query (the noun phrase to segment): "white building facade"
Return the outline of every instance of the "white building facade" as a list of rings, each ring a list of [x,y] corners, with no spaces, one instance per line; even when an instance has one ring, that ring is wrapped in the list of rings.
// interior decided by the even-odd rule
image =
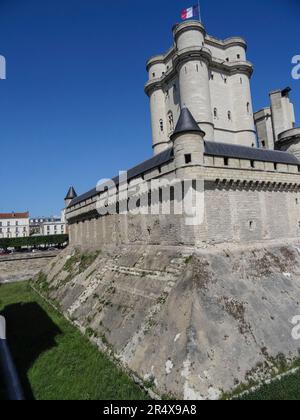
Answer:
[[[42,226],[42,235],[45,236],[54,235],[58,235],[65,234],[66,232],[66,224],[60,220],[59,221],[49,222],[44,223]]]
[[[55,217],[38,217],[30,219],[30,230],[32,235],[46,236],[53,235],[57,235],[66,234],[66,226],[64,214],[63,210],[61,218]]]
[[[28,237],[30,232],[29,225],[29,215],[28,211],[23,213],[0,213],[0,238],[9,238]]]
[[[153,144],[154,154],[158,154],[171,146],[170,138],[173,132],[179,117],[181,108],[186,105],[198,124],[206,134],[205,140],[253,147],[257,147],[257,141],[254,121],[250,82],[254,67],[247,60],[246,54],[247,46],[243,38],[235,37],[224,40],[220,40],[208,35],[200,22],[194,21],[188,21],[175,26],[173,30],[174,45],[166,54],[153,57],[147,63],[149,78],[144,90],[150,98]]]

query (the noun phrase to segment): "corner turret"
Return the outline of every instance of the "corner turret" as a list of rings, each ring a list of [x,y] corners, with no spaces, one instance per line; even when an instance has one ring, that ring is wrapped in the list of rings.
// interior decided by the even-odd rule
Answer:
[[[77,197],[77,194],[73,186],[72,185],[69,189],[67,194],[64,200],[65,202],[65,207],[67,208],[73,199]]]
[[[204,141],[205,133],[198,125],[188,108],[185,105],[181,110],[180,116],[173,134],[172,133],[171,139],[174,145],[174,152],[177,177],[185,177],[189,178],[189,175],[194,172],[193,168],[204,165]]]

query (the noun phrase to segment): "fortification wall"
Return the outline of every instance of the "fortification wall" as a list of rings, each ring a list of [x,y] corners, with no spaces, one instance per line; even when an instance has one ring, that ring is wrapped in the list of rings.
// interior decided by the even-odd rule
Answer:
[[[40,292],[59,306],[60,310],[96,343],[100,349],[105,349],[127,369],[146,382],[159,394],[181,399],[216,399],[244,384],[258,383],[290,368],[299,355],[300,342],[292,338],[293,325],[290,321],[300,312],[300,241],[276,242],[245,246],[212,246],[203,251],[195,248],[134,245],[115,247],[103,247],[93,250],[68,248],[32,283]]]
[[[220,185],[218,189],[211,183],[211,189],[206,188],[205,199],[206,209],[205,218],[206,236],[205,240],[213,243],[230,242],[240,242],[242,243],[262,240],[300,237],[300,208],[297,202],[299,196],[299,192],[292,192],[281,190],[276,188],[268,190],[245,187]]]
[[[103,245],[140,244],[149,244],[156,245],[160,244],[171,245],[178,245],[182,244],[191,245],[195,244],[195,237],[194,228],[186,225],[183,217],[171,215],[161,215],[157,216],[149,215],[109,215],[101,217],[95,217],[90,220],[77,222],[69,226],[70,243],[73,245],[80,245],[88,247],[100,247]]]
[[[274,171],[274,164],[266,162],[257,162],[253,165],[263,169],[251,169],[251,162],[245,160],[241,161],[232,159],[228,163],[230,167],[224,167],[224,159],[206,157],[206,163],[213,165],[203,168],[203,176],[206,180],[204,191],[204,216],[203,223],[199,226],[188,226],[186,216],[173,214],[174,202],[160,202],[160,215],[143,214],[113,215],[99,216],[96,209],[97,203],[95,198],[86,203],[82,203],[68,212],[67,217],[71,222],[69,228],[71,245],[89,245],[100,246],[104,244],[135,244],[202,245],[206,243],[239,242],[250,242],[254,240],[262,240],[286,238],[297,238],[300,234],[300,195],[299,174],[295,172],[297,167],[285,165],[278,165],[278,170]],[[171,214],[162,214],[162,206],[170,206]],[[153,171],[152,176],[148,175],[145,179],[150,180],[159,174]],[[174,177],[174,172],[170,171],[169,178]],[[138,211],[142,212],[146,209],[141,207]]]
[[[101,217],[94,217],[89,220],[76,222],[70,226],[70,242],[74,245],[85,245],[100,246],[104,244],[140,244],[199,245],[207,243],[238,242],[250,242],[254,240],[263,240],[285,238],[295,238],[300,236],[300,199],[298,191],[286,191],[279,188],[262,189],[234,185],[218,184],[214,182],[207,182],[204,195],[205,205],[205,211],[203,224],[199,226],[186,226],[186,217],[173,215],[109,215]]]

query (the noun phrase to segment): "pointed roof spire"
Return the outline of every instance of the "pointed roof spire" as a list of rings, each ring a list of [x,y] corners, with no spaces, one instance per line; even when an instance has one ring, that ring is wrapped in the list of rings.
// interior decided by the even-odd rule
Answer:
[[[72,200],[77,197],[77,194],[74,188],[72,187],[74,186],[71,186],[68,191],[67,196],[66,194],[65,200]]]
[[[197,132],[202,135],[205,136],[205,132],[199,128],[198,124],[197,123],[188,108],[184,105],[181,110],[180,116],[178,121],[174,132],[172,135],[172,137],[178,134],[188,132]]]

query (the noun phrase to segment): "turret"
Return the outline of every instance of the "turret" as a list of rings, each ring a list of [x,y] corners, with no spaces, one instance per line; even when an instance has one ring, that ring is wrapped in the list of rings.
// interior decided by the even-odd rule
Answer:
[[[174,132],[171,137],[174,147],[174,155],[175,159],[176,175],[178,178],[187,179],[193,178],[193,174],[195,174],[199,168],[199,166],[203,166],[204,162],[204,140],[205,132],[201,130],[188,108],[184,106],[181,111],[179,119]]]
[[[163,85],[161,81],[166,71],[166,67],[163,56],[157,56],[149,60],[147,64],[147,69],[149,76],[149,87],[146,87],[146,91],[150,99],[151,121],[153,141],[153,151],[155,155],[158,154],[169,147],[169,140],[167,127],[165,95]]]
[[[286,89],[274,91],[270,93],[270,98],[272,114],[272,118],[274,134],[275,142],[279,139],[279,135],[284,132],[291,129],[295,128],[295,118],[294,107],[289,98],[289,94],[291,90],[288,86]]]
[[[270,98],[271,106],[255,113],[255,120],[259,141],[262,146],[271,149],[286,151],[294,154],[299,160],[300,156],[300,128],[297,128],[295,124],[295,118],[294,107],[289,97],[291,89],[288,87],[282,90],[277,90],[270,93]]]
[[[214,123],[212,113],[211,93],[210,92],[209,81],[210,77],[209,72],[209,68],[212,57],[211,51],[204,46],[206,33],[204,28],[200,22],[194,21],[189,21],[175,26],[173,30],[174,39],[177,49],[177,53],[173,60],[178,73],[180,91],[181,107],[184,103],[193,115],[198,125],[201,125],[205,131],[208,140],[214,140]]]
[[[73,187],[72,185],[69,189],[67,194],[64,200],[65,202],[65,207],[67,208],[73,199],[77,197],[77,194],[74,188]]]

